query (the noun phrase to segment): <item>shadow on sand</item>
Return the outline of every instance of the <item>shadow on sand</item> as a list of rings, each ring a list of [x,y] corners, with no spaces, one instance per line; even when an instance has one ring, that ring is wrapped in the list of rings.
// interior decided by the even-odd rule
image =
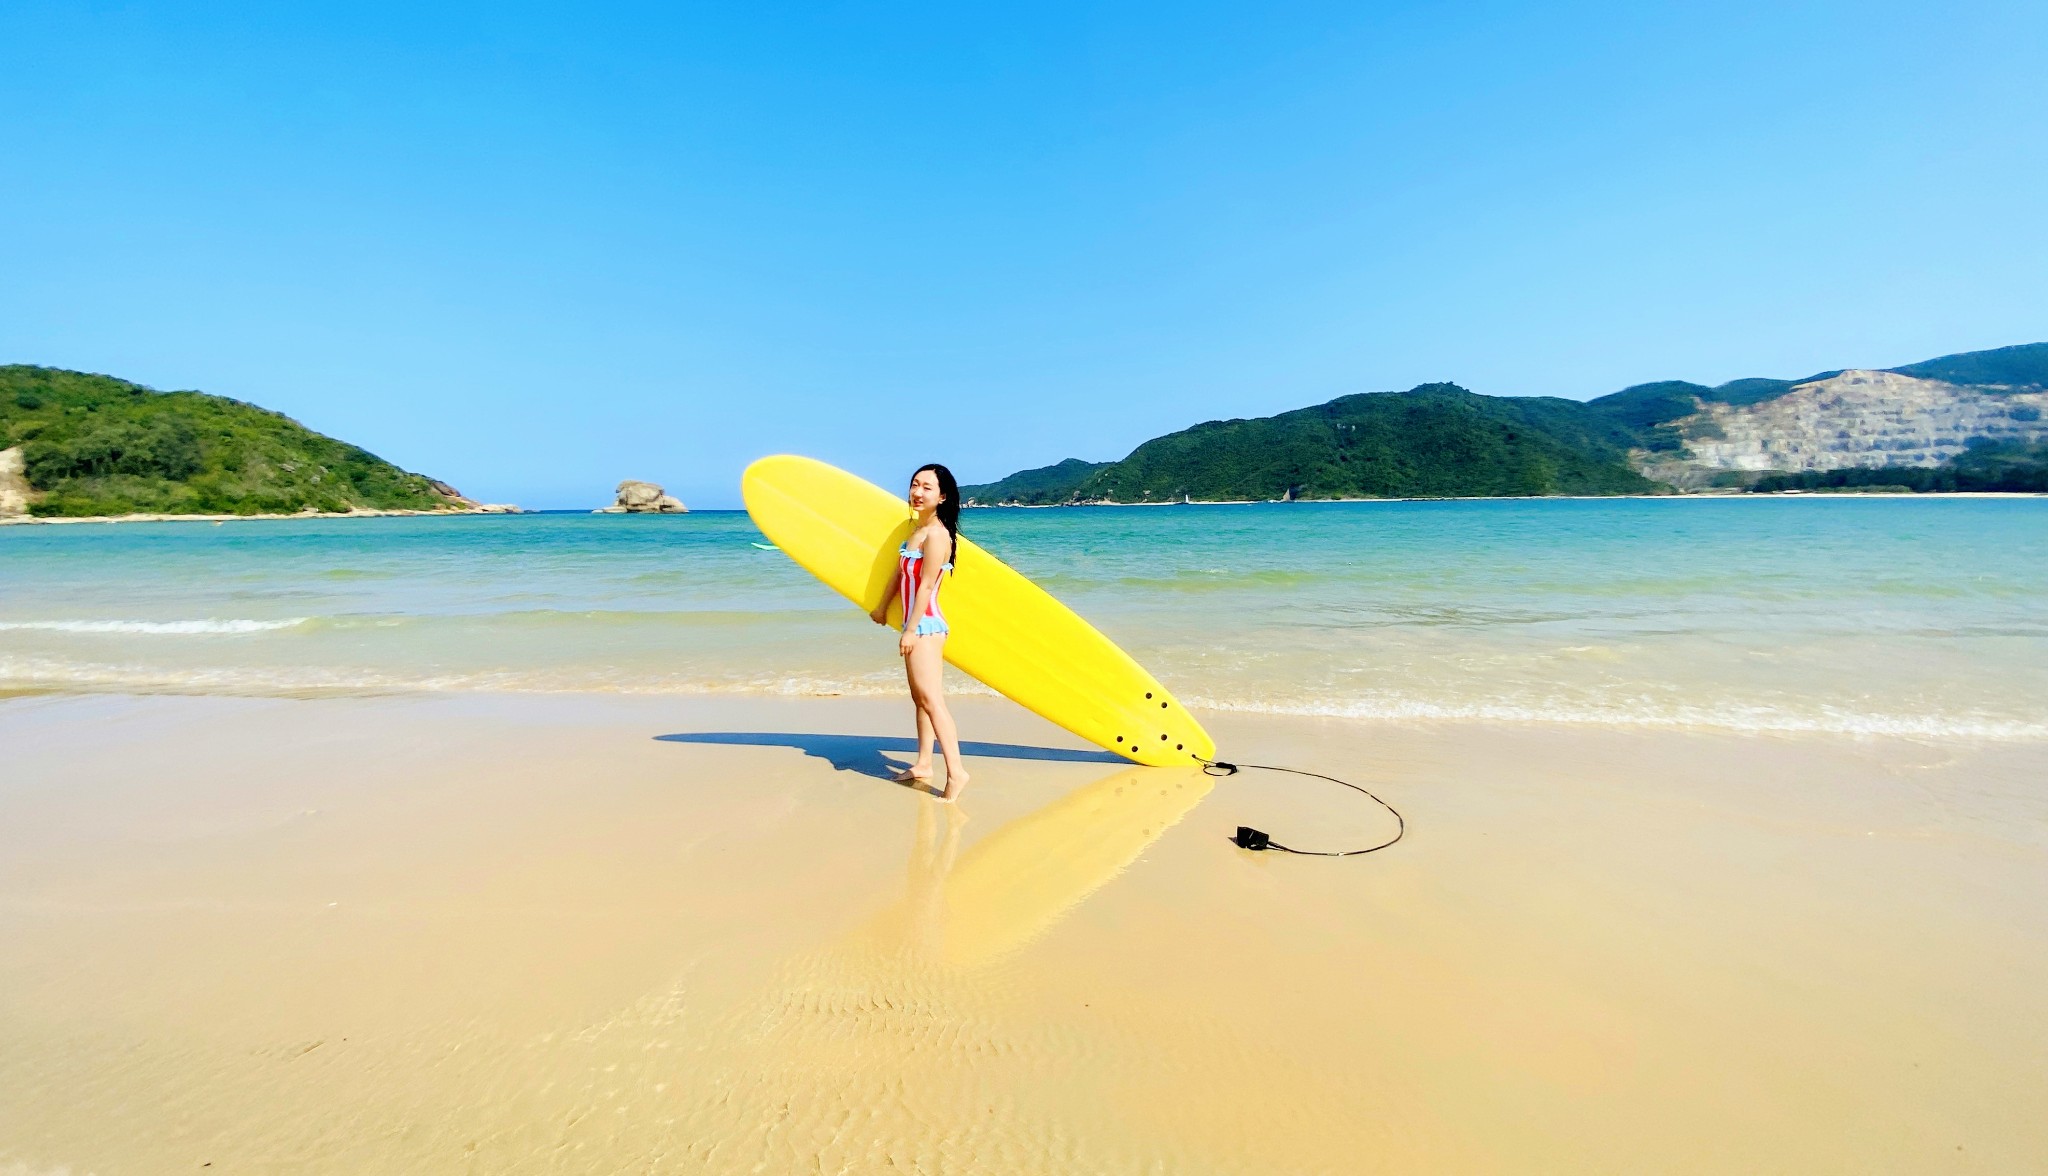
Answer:
[[[835,770],[855,772],[887,780],[907,766],[917,747],[914,738],[834,734],[771,732],[689,732],[654,736],[658,741],[715,745],[788,747],[828,762]],[[1051,748],[1003,743],[962,741],[961,752],[966,757],[1125,765],[1128,761],[1104,751]]]

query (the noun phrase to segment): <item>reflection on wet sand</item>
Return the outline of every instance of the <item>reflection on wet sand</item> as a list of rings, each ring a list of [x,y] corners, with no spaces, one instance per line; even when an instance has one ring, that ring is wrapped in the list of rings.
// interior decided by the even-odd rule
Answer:
[[[1160,1156],[1163,1138],[1193,1143],[1234,1116],[1230,1109],[1184,1093],[1195,1071],[1212,1074],[1258,1072],[1263,1065],[1253,1045],[1207,1031],[1167,1052],[1141,1047],[1160,1027],[1115,1021],[1051,994],[1022,962],[1024,952],[1131,864],[1207,795],[1213,782],[1198,769],[1123,768],[973,842],[971,821],[955,808],[919,798],[904,898],[829,947],[787,960],[766,989],[693,1034],[702,1046],[680,1090],[674,1132],[695,1162],[716,1171],[765,1170],[787,1163],[827,1170],[1124,1170]],[[1174,1090],[1176,1096],[1114,1106],[1102,1097],[1109,1090]],[[1277,1097],[1251,1110],[1268,1121],[1300,1110]],[[646,1029],[618,1025],[625,1042],[646,1037]],[[649,1011],[684,1005],[680,992]],[[1089,1081],[1075,1081],[1076,1066],[1091,1069]]]
[[[964,818],[956,812],[941,816],[935,802],[920,803],[905,902],[878,921],[881,927],[899,926],[904,943],[951,968],[973,968],[992,963],[1027,945],[1128,866],[1168,828],[1177,823],[1207,795],[1214,781],[1199,770],[1130,767],[1082,788],[1033,813],[1010,822],[957,856]]]
[[[877,740],[777,734],[900,728],[899,700],[741,699],[544,700],[52,698],[0,708],[0,1172],[705,1172],[1137,1173],[2037,1171],[2048,1140],[2035,1100],[2048,1034],[2035,1009],[2048,978],[2044,750],[1443,725],[1371,725],[1218,715],[1231,747],[1406,775],[1430,836],[1403,851],[1342,865],[1234,852],[1219,835],[1240,815],[1294,830],[1365,817],[1318,790],[1236,777],[1160,833],[1203,784],[1160,797],[1165,771],[1004,756],[961,827],[871,774]],[[976,734],[1028,752],[1044,730],[1014,707],[962,699]],[[715,737],[652,743],[680,720]]]

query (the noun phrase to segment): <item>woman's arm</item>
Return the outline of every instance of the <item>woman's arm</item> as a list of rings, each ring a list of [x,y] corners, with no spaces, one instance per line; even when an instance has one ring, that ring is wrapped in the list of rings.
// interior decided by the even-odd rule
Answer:
[[[886,625],[886,615],[889,605],[897,596],[899,576],[892,574],[887,580],[884,593],[879,604],[868,613],[875,624]]]

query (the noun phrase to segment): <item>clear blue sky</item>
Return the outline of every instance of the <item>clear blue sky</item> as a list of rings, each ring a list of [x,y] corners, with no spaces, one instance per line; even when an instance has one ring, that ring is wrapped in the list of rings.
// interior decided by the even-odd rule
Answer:
[[[58,4],[13,0],[0,7],[0,357],[248,398],[486,498],[546,507],[599,505],[622,476],[654,478],[696,506],[736,506],[738,470],[763,452],[810,452],[892,485],[926,459],[977,482],[1070,456],[1107,460],[1176,427],[1445,378],[1484,393],[1590,397],[1647,379],[1791,376],[2048,338],[2048,4],[2028,3],[958,4]]]

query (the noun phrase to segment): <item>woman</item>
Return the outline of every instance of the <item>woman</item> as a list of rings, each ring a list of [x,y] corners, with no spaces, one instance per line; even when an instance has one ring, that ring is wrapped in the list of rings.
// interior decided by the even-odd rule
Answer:
[[[878,624],[885,624],[890,602],[902,598],[904,623],[899,646],[916,712],[919,751],[913,764],[895,777],[898,782],[930,782],[933,745],[935,736],[946,761],[946,787],[936,795],[942,800],[952,802],[971,779],[960,757],[956,729],[942,692],[943,644],[949,631],[938,601],[942,580],[953,567],[951,560],[958,541],[958,485],[944,465],[928,464],[915,471],[908,490],[908,503],[916,517],[910,535],[897,551],[898,574],[870,616]]]

